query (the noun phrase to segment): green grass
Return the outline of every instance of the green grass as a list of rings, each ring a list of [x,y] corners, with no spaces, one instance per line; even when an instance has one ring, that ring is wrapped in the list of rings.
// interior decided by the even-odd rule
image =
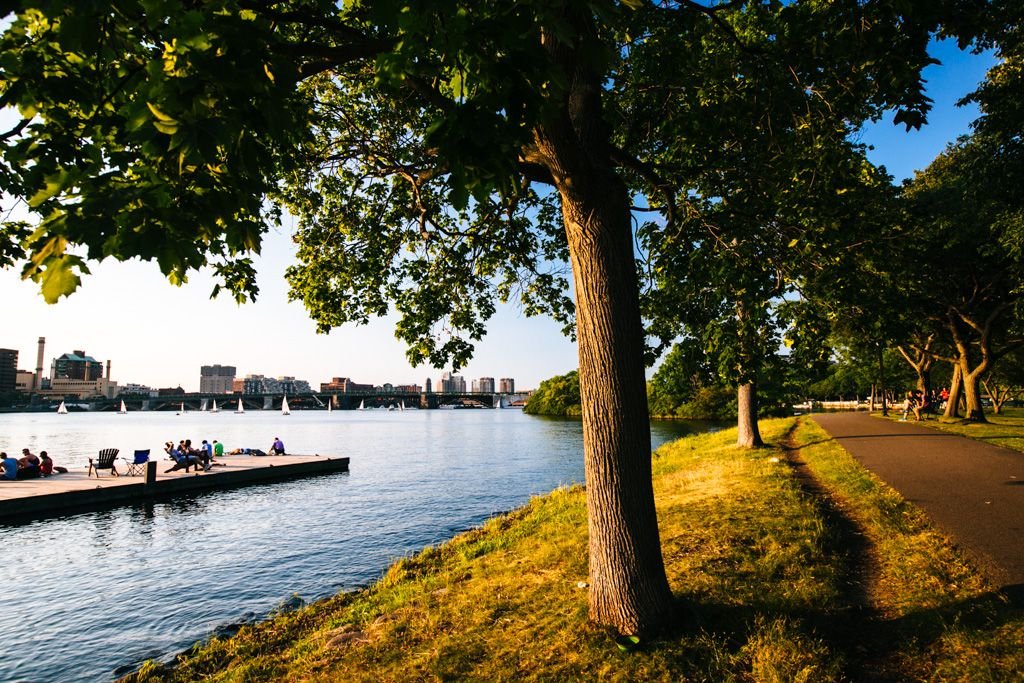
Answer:
[[[970,422],[962,419],[949,419],[942,417],[929,416],[923,421],[914,423],[1020,451],[1024,451],[1024,408],[1004,407],[1000,414],[986,413],[987,423]],[[896,421],[902,416],[902,410],[890,412],[889,419]]]
[[[243,629],[232,639],[215,639],[181,656],[173,669],[150,664],[134,678],[140,681],[400,681],[409,680],[816,681],[857,680],[869,673],[896,680],[1008,680],[1024,678],[1020,652],[1024,629],[1022,613],[999,599],[916,510],[863,471],[812,422],[789,419],[762,422],[762,434],[772,447],[754,452],[736,449],[734,430],[687,438],[660,448],[654,460],[654,479],[666,569],[680,609],[675,628],[629,652],[617,647],[614,634],[587,621],[585,496],[581,488],[559,489],[449,542],[396,562],[379,582],[365,590],[339,596]],[[790,456],[804,459],[826,490],[815,490],[799,477]],[[855,575],[871,583],[863,590],[853,590]],[[873,635],[865,645],[854,635],[866,630]]]

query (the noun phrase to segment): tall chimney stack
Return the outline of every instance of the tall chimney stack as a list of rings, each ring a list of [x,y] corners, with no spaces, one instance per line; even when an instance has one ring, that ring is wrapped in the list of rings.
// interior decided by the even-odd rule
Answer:
[[[106,365],[106,378],[108,381],[111,380],[111,362],[108,358]]]
[[[45,337],[38,337],[38,344],[37,361],[34,384],[35,384],[34,389],[37,391],[41,389],[42,385],[42,377],[44,357],[45,341]]]

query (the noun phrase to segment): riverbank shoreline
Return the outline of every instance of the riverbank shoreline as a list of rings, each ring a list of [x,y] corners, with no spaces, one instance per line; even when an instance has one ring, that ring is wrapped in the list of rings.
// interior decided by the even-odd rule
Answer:
[[[912,506],[865,472],[810,419],[788,418],[761,422],[768,448],[752,452],[735,448],[735,430],[684,439],[658,449],[653,470],[666,570],[677,601],[679,621],[659,637],[624,650],[617,645],[614,634],[587,621],[586,498],[581,486],[560,489],[449,541],[398,561],[370,588],[340,595],[241,629],[233,638],[213,638],[165,665],[150,662],[124,681],[267,680],[550,680],[614,678],[624,680],[796,680],[970,678],[1006,679],[1024,675],[1019,645],[1024,635],[1024,611],[1008,603]]]

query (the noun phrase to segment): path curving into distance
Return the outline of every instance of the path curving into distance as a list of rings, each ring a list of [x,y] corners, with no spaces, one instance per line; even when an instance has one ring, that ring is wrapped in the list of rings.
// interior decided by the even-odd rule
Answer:
[[[814,414],[813,419],[856,459],[909,501],[921,508],[939,528],[976,559],[1002,589],[1016,597],[1024,595],[1024,453],[943,432],[913,423],[892,422],[861,413]]]

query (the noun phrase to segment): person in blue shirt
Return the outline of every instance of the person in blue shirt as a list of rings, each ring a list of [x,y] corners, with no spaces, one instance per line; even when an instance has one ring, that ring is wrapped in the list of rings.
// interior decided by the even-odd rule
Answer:
[[[0,465],[2,465],[2,474],[0,474],[0,479],[13,480],[17,479],[18,463],[14,458],[8,456],[6,452],[0,452]]]

